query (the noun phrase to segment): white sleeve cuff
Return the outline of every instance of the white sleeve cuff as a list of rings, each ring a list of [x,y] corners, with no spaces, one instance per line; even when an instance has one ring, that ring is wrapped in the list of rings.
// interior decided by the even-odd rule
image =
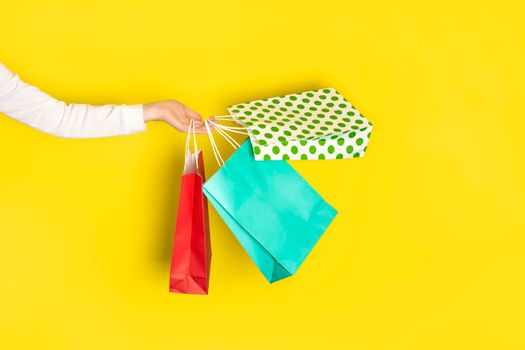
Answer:
[[[123,116],[127,131],[128,134],[142,132],[146,130],[146,125],[144,121],[143,108],[143,104],[137,105],[122,105],[123,111]]]

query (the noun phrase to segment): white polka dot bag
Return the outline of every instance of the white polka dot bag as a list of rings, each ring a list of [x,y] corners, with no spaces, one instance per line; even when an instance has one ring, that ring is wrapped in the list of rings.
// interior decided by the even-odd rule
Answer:
[[[270,98],[233,105],[228,108],[229,116],[217,116],[217,120],[233,120],[243,127],[234,127],[216,124],[216,127],[226,131],[248,134],[253,148],[255,160],[315,160],[353,158],[362,157],[366,151],[372,128],[372,124],[360,114],[358,110],[333,88],[326,88],[321,90],[305,92]]]

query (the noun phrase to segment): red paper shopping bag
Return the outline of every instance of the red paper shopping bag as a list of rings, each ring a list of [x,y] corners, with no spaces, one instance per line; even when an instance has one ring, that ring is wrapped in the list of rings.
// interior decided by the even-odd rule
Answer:
[[[186,160],[181,184],[171,264],[170,275],[170,292],[193,294],[208,294],[208,286],[211,256],[211,250],[206,197],[204,197],[202,187],[205,180],[204,167],[202,153],[195,148],[195,153],[190,153],[187,141]]]

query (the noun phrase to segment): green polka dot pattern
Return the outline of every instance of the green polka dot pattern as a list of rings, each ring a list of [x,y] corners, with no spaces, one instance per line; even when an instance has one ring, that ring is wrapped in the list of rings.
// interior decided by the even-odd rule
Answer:
[[[354,158],[363,156],[367,146],[372,128],[372,124],[360,114],[358,110],[333,88],[327,88],[319,90],[270,98],[234,105],[228,108],[229,112],[238,123],[247,128],[254,151],[255,160],[308,160]]]

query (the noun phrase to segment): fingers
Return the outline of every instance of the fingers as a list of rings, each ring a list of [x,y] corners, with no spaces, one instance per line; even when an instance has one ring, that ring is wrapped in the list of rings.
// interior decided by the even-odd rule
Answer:
[[[201,121],[199,125],[196,121],[195,126],[195,132],[201,134],[206,134],[207,132],[206,126],[205,125],[203,121]],[[208,125],[211,131],[215,130],[214,129],[214,125],[212,123],[208,123]],[[208,118],[208,121],[212,120],[212,118]]]
[[[200,120],[194,120],[194,127],[195,133],[200,134],[206,134],[207,130],[204,121]],[[187,132],[190,124],[191,119],[187,118],[184,119],[180,121],[180,125],[179,127],[175,126],[175,128],[182,132]],[[213,130],[213,125],[209,124],[210,129]],[[189,131],[193,133],[193,128]]]
[[[187,118],[179,119],[175,118],[171,118],[166,120],[170,125],[179,131],[185,133],[189,131],[192,132],[194,128],[190,129],[189,130],[190,124],[190,120],[192,119]],[[207,132],[207,131],[203,121],[199,121],[195,120],[194,123],[194,127],[195,133],[202,134],[208,133]],[[213,126],[209,125],[212,130],[213,130]]]
[[[194,127],[195,133],[200,134],[206,134],[207,132],[205,125],[201,122],[202,123],[198,125],[196,122],[195,127],[195,129]]]
[[[194,125],[195,133],[202,134],[206,134],[207,130],[203,120],[202,116],[188,107],[175,101],[172,102],[178,104],[178,109],[170,109],[170,113],[168,113],[165,119],[170,125],[176,129],[181,132],[188,132],[191,120],[194,120]],[[210,128],[212,131],[214,128],[212,123],[208,123]],[[214,117],[210,117],[209,120],[216,122]]]
[[[184,110],[186,115],[187,116],[191,119],[193,119],[196,121],[202,121],[202,116],[198,113],[192,110],[186,106],[184,106]]]
[[[198,113],[186,107],[185,108],[186,116],[189,118],[183,122],[187,126],[191,118],[192,119],[194,120],[195,132],[195,133],[202,134],[206,134],[207,130],[201,115]],[[213,124],[209,123],[208,125],[211,130],[215,129],[214,128]],[[216,122],[215,121],[214,117],[211,117],[207,120]]]
[[[206,133],[206,129],[201,115],[198,113],[185,106],[184,110],[185,110],[186,121],[185,119],[184,122],[187,126],[191,118],[194,122],[195,130],[196,133]]]

